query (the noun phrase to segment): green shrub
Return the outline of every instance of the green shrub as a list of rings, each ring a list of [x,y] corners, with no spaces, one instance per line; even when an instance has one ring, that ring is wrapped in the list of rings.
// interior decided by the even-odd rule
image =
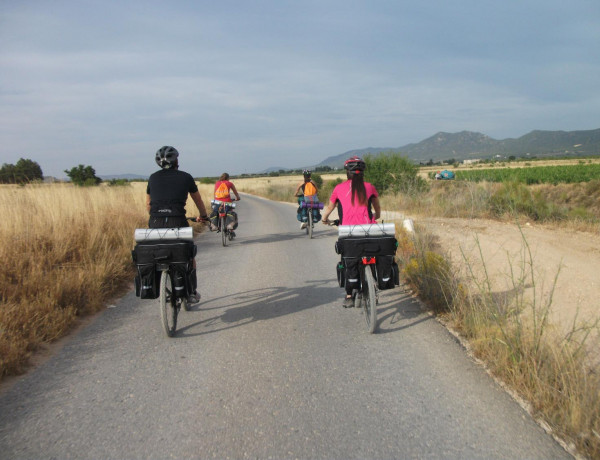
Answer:
[[[323,184],[323,187],[319,189],[319,200],[327,205],[329,203],[329,199],[334,188],[338,185],[345,181],[340,178],[336,178],[335,180],[331,180],[327,181]]]
[[[392,152],[378,155],[379,156],[368,155],[364,158],[367,166],[365,173],[365,181],[372,183],[381,195],[389,192],[394,194],[403,193],[411,193],[420,192],[426,190],[427,186],[426,182],[418,174],[419,168],[408,158]]]
[[[533,192],[524,184],[520,182],[512,181],[503,183],[501,187],[491,196],[490,201],[491,210],[494,215],[498,217],[508,214],[523,214],[536,221],[563,220],[566,216],[566,212],[557,205],[547,201],[541,192]]]
[[[110,186],[126,186],[130,185],[130,182],[126,179],[112,179],[107,182],[107,184]]]
[[[314,181],[317,186],[318,189],[321,189],[323,185],[323,179],[321,175],[320,174],[312,173],[311,175],[311,179]]]

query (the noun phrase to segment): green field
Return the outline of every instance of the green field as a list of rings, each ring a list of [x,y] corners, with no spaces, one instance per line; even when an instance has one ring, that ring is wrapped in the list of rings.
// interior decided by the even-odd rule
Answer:
[[[460,171],[456,171],[456,180],[479,182],[485,181],[490,182],[498,182],[515,181],[527,184],[542,184],[547,183],[551,184],[588,182],[594,180],[600,180],[600,164],[578,164],[578,165],[544,166],[479,170]]]

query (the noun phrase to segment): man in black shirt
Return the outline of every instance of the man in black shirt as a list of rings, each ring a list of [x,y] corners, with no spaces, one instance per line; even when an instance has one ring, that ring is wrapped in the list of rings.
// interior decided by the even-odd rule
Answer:
[[[188,227],[185,207],[187,200],[188,192],[196,205],[200,216],[196,218],[197,222],[208,220],[206,209],[193,177],[189,174],[178,169],[178,152],[174,147],[165,146],[156,151],[155,161],[162,169],[152,174],[149,179],[147,189],[146,206],[150,214],[149,223],[149,228],[165,228]],[[187,299],[191,303],[197,303],[201,297],[196,290],[197,281],[194,281],[194,293]],[[195,259],[194,262],[194,280],[196,280],[195,273]]]
[[[196,222],[207,219],[207,213],[196,183],[191,175],[178,169],[178,152],[174,147],[165,146],[157,151],[155,158],[156,162],[162,169],[151,175],[148,182],[146,204],[150,215],[149,228],[162,228],[187,227],[188,225],[185,215],[185,205],[189,193],[197,207],[200,215]]]

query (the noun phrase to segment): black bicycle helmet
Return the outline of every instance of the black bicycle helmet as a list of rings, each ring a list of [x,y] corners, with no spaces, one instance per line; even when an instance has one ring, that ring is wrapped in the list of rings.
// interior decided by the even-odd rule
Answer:
[[[304,169],[303,172],[303,176],[308,177],[312,176],[311,175],[311,171],[308,169]]]
[[[178,164],[178,151],[174,147],[170,146],[163,146],[157,151],[155,156],[155,160],[159,167],[166,169],[175,168]]]
[[[345,161],[344,166],[344,167],[347,171],[354,172],[358,173],[363,171],[366,169],[366,165],[363,159],[357,156],[354,156]]]

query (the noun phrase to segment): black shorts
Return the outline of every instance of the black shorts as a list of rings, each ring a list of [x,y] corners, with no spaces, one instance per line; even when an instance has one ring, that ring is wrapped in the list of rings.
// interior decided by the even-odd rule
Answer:
[[[148,226],[150,228],[172,228],[189,227],[187,219],[183,216],[159,217],[155,217],[151,216],[149,219]]]

